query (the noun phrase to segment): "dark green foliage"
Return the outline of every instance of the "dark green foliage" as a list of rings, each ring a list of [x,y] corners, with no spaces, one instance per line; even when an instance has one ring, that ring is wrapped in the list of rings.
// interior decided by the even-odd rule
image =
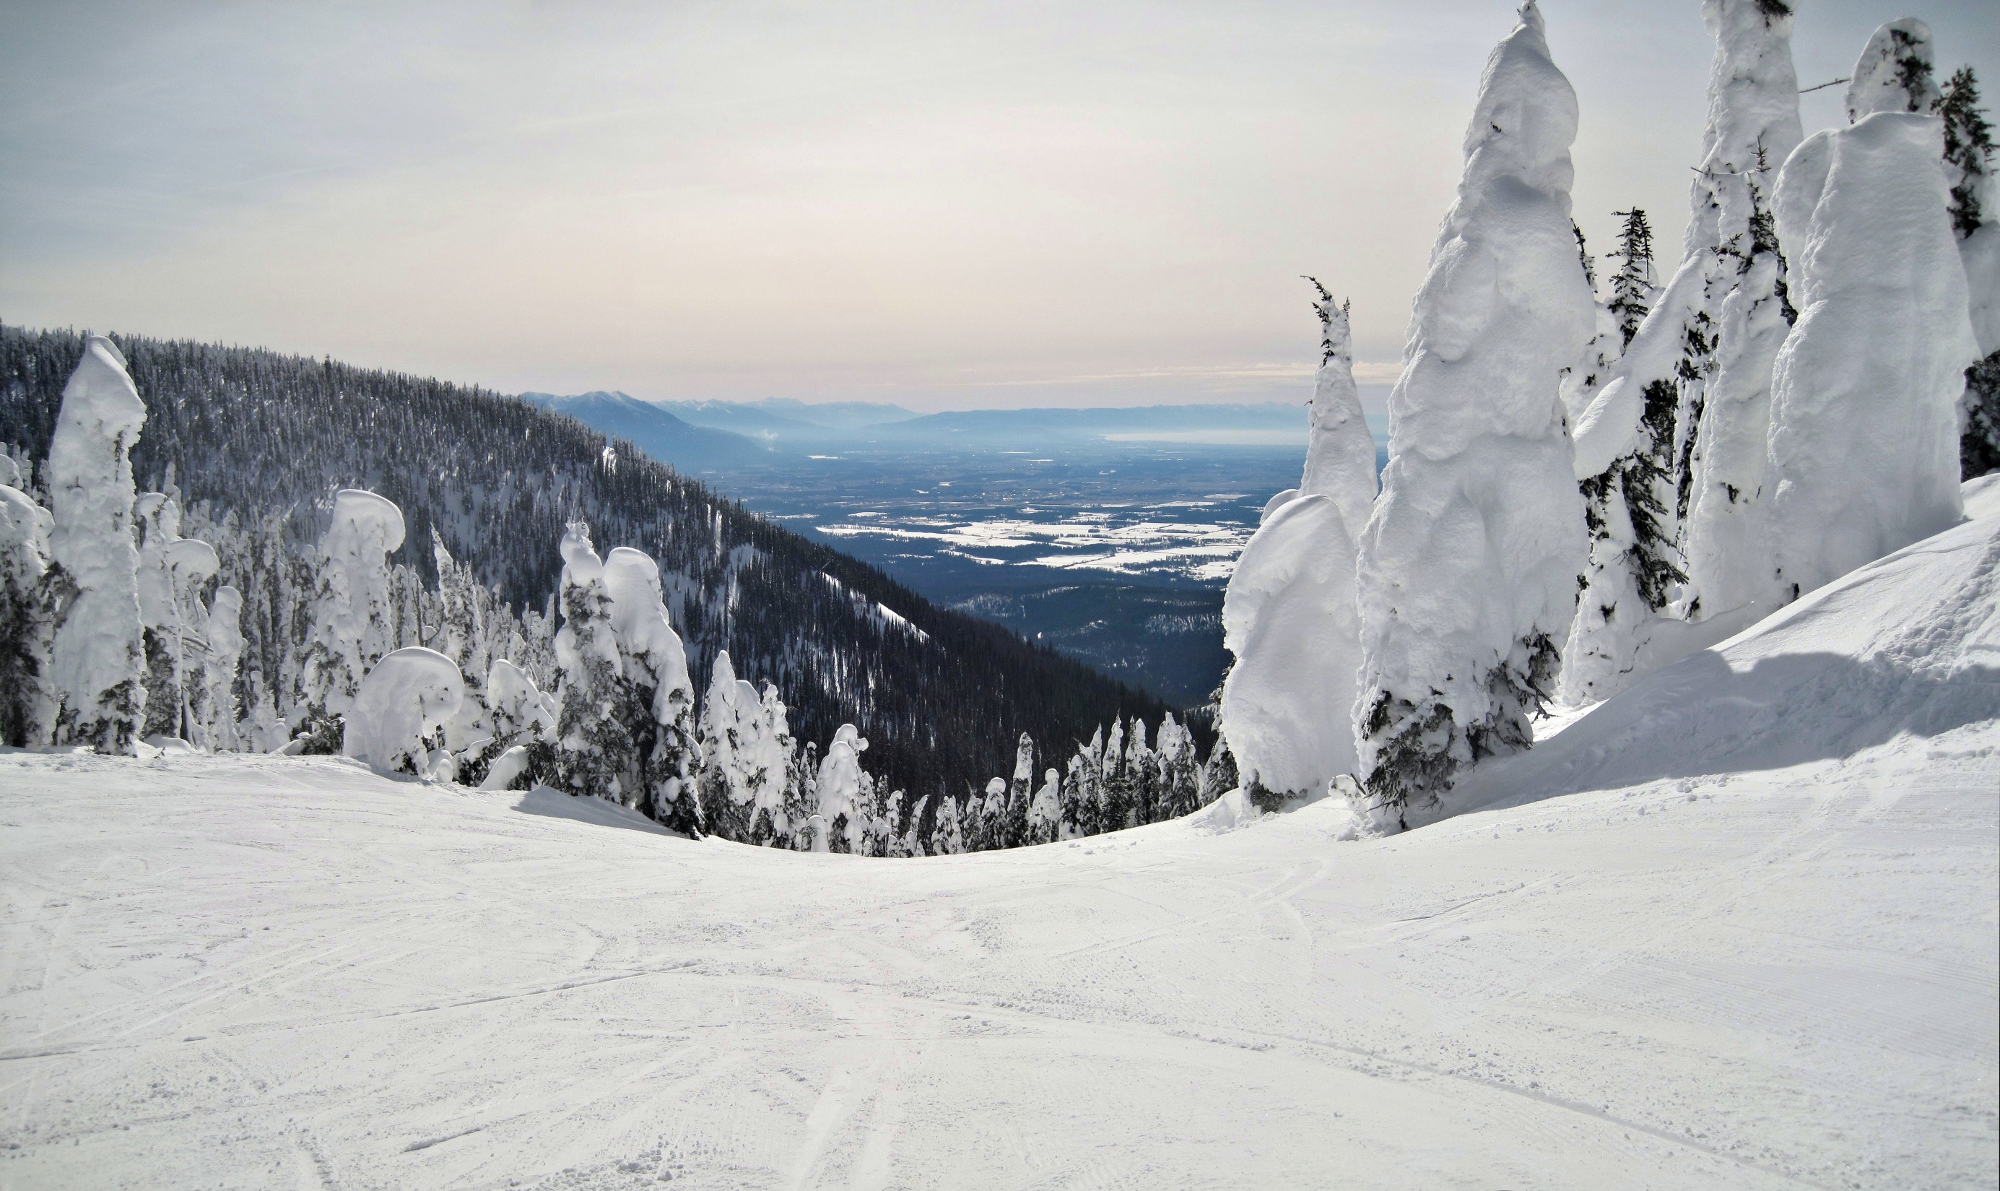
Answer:
[[[1966,370],[1967,423],[1961,437],[1961,457],[1962,479],[1971,479],[2000,470],[2000,351],[1996,351]]]
[[[1978,103],[1980,98],[1973,69],[1966,65],[1954,73],[1945,85],[1933,110],[1942,118],[1945,144],[1944,159],[1957,173],[1948,206],[1957,236],[1962,240],[1978,229],[1983,219],[1981,196],[1994,146],[1991,127]]]
[[[1432,806],[1448,787],[1458,765],[1444,746],[1453,730],[1453,718],[1450,709],[1442,703],[1433,704],[1428,713],[1419,716],[1417,706],[1385,691],[1378,694],[1364,725],[1369,735],[1378,738],[1375,767],[1367,777],[1365,789],[1376,807],[1402,809]]]
[[[1623,217],[1618,250],[1612,255],[1621,262],[1612,282],[1612,297],[1607,307],[1617,319],[1624,347],[1628,347],[1649,312],[1655,287],[1650,226],[1642,209],[1614,213]]]

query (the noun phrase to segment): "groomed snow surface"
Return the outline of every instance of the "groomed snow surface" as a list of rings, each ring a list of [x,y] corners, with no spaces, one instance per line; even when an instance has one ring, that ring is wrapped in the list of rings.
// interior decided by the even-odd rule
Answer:
[[[396,781],[344,760],[165,754],[139,761],[72,754],[0,755],[0,965],[0,1187],[36,1187],[1247,1187],[1992,1187],[1996,1177],[1996,977],[2000,963],[2000,482],[1967,487],[1971,521],[1835,583],[1745,634],[1658,673],[1524,755],[1475,771],[1467,791],[1489,805],[1394,838],[1360,838],[1337,800],[1227,828],[1239,796],[1188,819],[1066,844],[957,857],[879,861],[686,841],[601,801]]]

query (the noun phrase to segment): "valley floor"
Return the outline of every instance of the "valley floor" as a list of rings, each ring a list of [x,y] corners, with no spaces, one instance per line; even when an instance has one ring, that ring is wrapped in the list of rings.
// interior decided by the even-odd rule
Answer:
[[[338,760],[0,755],[0,885],[5,895],[0,1187],[43,1187],[830,1187],[1990,1187],[1995,1179],[1997,730],[1989,724],[1778,771],[1664,781],[1470,814],[1395,838],[1338,842],[1345,812],[1327,802],[1223,832],[1215,814],[1071,844],[967,857],[889,861],[778,853],[669,837],[600,803],[389,782]]]

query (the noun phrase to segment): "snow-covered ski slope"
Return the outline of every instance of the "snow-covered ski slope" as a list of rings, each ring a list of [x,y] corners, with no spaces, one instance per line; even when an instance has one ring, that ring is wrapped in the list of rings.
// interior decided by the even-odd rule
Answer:
[[[1353,821],[1332,801],[1225,830],[1228,809],[1078,843],[934,860],[862,860],[681,841],[602,803],[388,782],[344,761],[167,755],[143,762],[57,755],[1,755],[0,1186],[11,1187],[1114,1187],[1993,1187],[1996,1177],[1996,974],[2000,958],[2000,485],[1970,491],[1974,520],[1858,573],[1720,648],[1664,671],[1478,782],[1493,805],[1394,838],[1345,840]]]

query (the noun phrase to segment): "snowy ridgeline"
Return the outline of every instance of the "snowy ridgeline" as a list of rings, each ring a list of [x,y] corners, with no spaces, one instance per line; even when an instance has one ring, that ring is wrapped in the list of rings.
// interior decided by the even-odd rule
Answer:
[[[1793,13],[1773,0],[1705,0],[1703,14],[1718,43],[1683,260],[1666,287],[1657,286],[1645,212],[1627,210],[1608,298],[1599,302],[1592,263],[1569,212],[1577,97],[1549,54],[1542,16],[1532,0],[1489,60],[1466,138],[1464,176],[1413,310],[1379,497],[1359,442],[1345,312],[1319,287],[1323,351],[1305,480],[1272,500],[1226,594],[1225,629],[1235,663],[1223,690],[1220,727],[1236,756],[1247,801],[1266,810],[1337,792],[1378,827],[1406,826],[1456,809],[1448,794],[1474,763],[1527,750],[1548,703],[1591,704],[1628,689],[1645,674],[1718,642],[1861,566],[1961,521],[1961,482],[2000,467],[2000,225],[1985,218],[1992,141],[1969,67],[1936,85],[1929,28],[1912,18],[1882,26],[1863,51],[1847,94],[1850,126],[1802,139],[1790,45]]]
[[[709,832],[756,845],[886,856],[976,851],[1066,839],[1188,814],[1235,784],[1226,747],[1198,765],[1193,737],[1167,713],[1150,749],[1143,719],[1114,719],[1109,744],[1101,732],[1034,787],[1034,738],[1020,735],[1013,781],[995,777],[986,790],[907,797],[862,766],[868,743],[851,724],[839,727],[824,756],[793,738],[777,687],[738,680],[728,652],[718,653],[699,716],[682,638],[670,622],[660,566],[643,551],[621,546],[600,557],[583,522],[573,522],[560,545],[563,564],[555,615],[516,614],[451,555],[433,529],[436,590],[387,561],[407,536],[403,511],[376,492],[344,488],[332,497],[325,531],[310,557],[277,555],[309,605],[293,614],[281,665],[242,676],[246,620],[241,592],[217,581],[221,560],[208,541],[181,536],[185,518],[173,493],[135,493],[129,455],[147,416],[117,345],[94,335],[66,389],[45,472],[50,508],[37,503],[10,456],[3,475],[6,672],[0,710],[6,743],[133,753],[141,740],[219,752],[344,753],[383,773],[506,789],[540,785],[615,802],[692,837]],[[227,524],[217,535],[232,552],[244,544]],[[253,564],[253,591],[268,586]]]
[[[931,604],[878,570],[747,511],[700,483],[572,419],[479,388],[255,349],[114,335],[147,413],[131,459],[136,487],[175,497],[185,535],[216,547],[219,583],[241,592],[243,643],[238,695],[247,709],[267,693],[282,720],[310,625],[319,552],[338,489],[369,489],[398,505],[406,522],[405,544],[389,557],[392,642],[434,648],[445,596],[455,589],[486,607],[494,641],[504,648],[514,627],[548,657],[537,681],[551,677],[565,523],[585,519],[597,543],[638,548],[658,562],[667,610],[686,647],[693,688],[706,692],[716,656],[727,650],[738,676],[781,689],[794,735],[826,745],[844,722],[870,738],[869,769],[896,789],[963,796],[1012,768],[1017,738],[1024,731],[1057,752],[1118,716],[1158,724],[1168,705],[996,624]],[[45,465],[67,382],[84,356],[81,334],[0,326],[0,441],[11,442],[24,478],[46,505]],[[437,566],[441,542],[462,576]],[[1204,752],[1214,739],[1206,721],[1199,724]],[[485,660],[466,669],[483,683]]]

